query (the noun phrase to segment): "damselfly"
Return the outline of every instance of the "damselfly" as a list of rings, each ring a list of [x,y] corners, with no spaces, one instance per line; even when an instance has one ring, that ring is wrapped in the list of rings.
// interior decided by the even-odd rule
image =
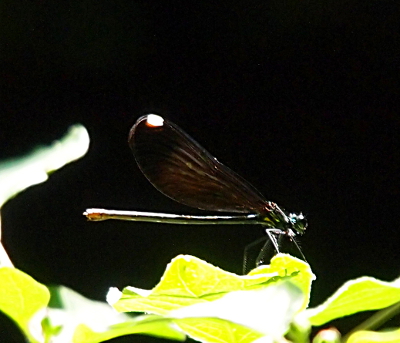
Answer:
[[[232,213],[232,215],[183,215],[147,212],[97,209],[88,209],[83,213],[89,220],[96,221],[111,219],[134,221],[197,225],[228,224],[263,225],[275,251],[279,253],[280,239],[285,236],[294,243],[304,260],[305,258],[295,238],[297,234],[303,234],[307,226],[306,220],[302,214],[287,213],[275,203],[267,200],[249,183],[220,162],[175,124],[155,114],[149,114],[138,119],[130,131],[128,142],[140,169],[155,188],[165,195],[182,204],[203,210]],[[257,265],[263,263],[263,258],[267,245],[266,243],[257,258]]]

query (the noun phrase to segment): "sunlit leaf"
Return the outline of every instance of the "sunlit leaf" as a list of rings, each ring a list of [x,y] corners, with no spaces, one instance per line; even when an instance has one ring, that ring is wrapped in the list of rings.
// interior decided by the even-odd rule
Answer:
[[[47,180],[48,174],[81,157],[87,152],[89,145],[89,136],[87,130],[81,125],[78,124],[71,127],[66,135],[59,140],[55,141],[51,145],[37,148],[30,153],[24,156],[7,160],[0,162],[0,207],[8,200],[20,192],[29,187]]]
[[[64,286],[59,286],[55,287],[50,287],[51,293],[51,299],[49,307],[47,311],[49,324],[47,327],[52,331],[51,334],[54,335],[53,341],[58,343],[61,342],[71,342],[76,330],[80,325],[84,325],[94,331],[101,332],[106,332],[113,325],[124,322],[130,319],[127,315],[118,313],[114,310],[105,302],[97,301],[86,298],[78,293]],[[53,328],[59,328],[55,334]]]
[[[295,277],[299,280],[299,274],[307,269],[301,264],[297,269],[298,260],[287,256],[281,256],[282,265],[279,269],[279,257],[275,260],[273,268],[262,273],[260,269],[250,275],[242,276],[227,272],[195,257],[182,254],[170,262],[159,284],[152,290],[145,290],[128,286],[121,292],[115,289],[111,289],[108,295],[108,302],[114,306],[118,311],[135,312],[144,312],[162,315],[174,319],[175,323],[186,333],[196,339],[206,342],[230,342],[233,335],[239,335],[232,341],[237,342],[251,342],[263,336],[274,337],[283,337],[294,317],[302,308],[308,295],[304,294],[297,284],[304,285],[308,283],[292,282]],[[313,279],[312,273],[307,271],[307,278]],[[216,335],[216,331],[220,333],[223,337]]]
[[[186,339],[186,335],[177,327],[171,319],[164,317],[152,315],[145,315],[133,318],[128,318],[122,323],[110,326],[104,331],[96,331],[83,324],[79,325],[76,329],[72,342],[75,343],[95,343],[126,335],[135,334],[143,334],[173,340],[177,340],[182,341]]]
[[[233,291],[216,300],[203,303],[199,303],[169,312],[169,316],[176,318],[212,318],[222,319],[229,322],[234,323],[250,328],[256,332],[276,338],[282,337],[287,332],[289,325],[301,307],[303,299],[303,295],[299,289],[289,281],[282,281],[265,286],[261,289],[241,291]]]
[[[342,286],[328,299],[318,307],[306,310],[305,315],[314,326],[322,325],[332,320],[353,314],[358,312],[382,309],[394,304],[400,301],[400,279],[390,282],[385,282],[369,277],[362,277],[357,279],[347,282]]]
[[[217,318],[192,318],[188,317],[188,318],[175,319],[174,322],[185,332],[192,338],[200,342],[215,343],[251,343],[265,336],[265,335],[245,326],[239,325],[239,324]],[[268,339],[272,342],[272,336]]]
[[[305,296],[303,304],[301,309],[305,309],[308,305],[310,297],[311,287],[312,282],[316,279],[315,275],[312,272],[309,264],[288,254],[276,254],[271,260],[270,265],[263,265],[249,272],[248,276],[249,275],[270,274],[268,273],[274,274],[275,273],[281,277],[285,277],[290,276],[290,281],[300,288],[303,292]]]
[[[50,294],[47,288],[33,279],[32,277],[14,268],[4,267],[0,269],[0,310],[7,315],[18,325],[30,342],[42,342],[43,338],[41,322],[45,316],[45,309],[50,298]]]
[[[385,331],[381,332],[365,331],[358,331],[352,334],[345,343],[396,343],[400,342],[400,329],[395,330]]]

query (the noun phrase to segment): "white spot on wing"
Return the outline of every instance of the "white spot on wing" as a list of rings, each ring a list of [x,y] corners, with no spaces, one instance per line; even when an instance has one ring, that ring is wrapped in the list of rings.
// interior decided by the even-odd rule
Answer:
[[[151,126],[158,127],[163,126],[164,119],[162,117],[155,114],[149,114],[147,117],[147,124]]]

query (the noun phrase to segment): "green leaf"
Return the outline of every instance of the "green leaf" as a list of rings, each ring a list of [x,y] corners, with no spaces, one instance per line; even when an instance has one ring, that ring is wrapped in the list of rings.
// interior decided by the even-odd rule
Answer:
[[[251,271],[248,275],[256,275],[261,274],[276,273],[278,276],[283,278],[289,276],[292,283],[299,287],[306,296],[301,309],[305,309],[308,305],[310,297],[311,287],[312,282],[316,279],[315,275],[312,272],[309,264],[288,254],[276,254],[271,260],[270,265],[263,265]]]
[[[201,303],[216,299],[222,296],[227,292],[235,290],[253,289],[259,287],[277,275],[276,273],[268,274],[261,274],[253,276],[241,276],[227,272],[195,257],[184,255],[180,255],[172,260],[168,265],[164,274],[161,279],[160,283],[150,291],[132,287],[127,287],[123,290],[122,295],[114,289],[111,289],[108,296],[109,303],[113,305],[116,310],[122,312],[146,312],[163,315],[168,313],[172,310],[197,303]],[[114,302],[117,296],[118,301]]]
[[[181,255],[173,259],[167,268],[158,285],[152,290],[145,290],[133,287],[126,287],[121,294],[116,289],[110,289],[108,300],[119,312],[146,312],[163,315],[172,310],[198,303],[202,303],[220,298],[228,292],[242,290],[262,288],[269,282],[274,282],[287,278],[294,279],[297,286],[302,283],[297,281],[303,277],[299,276],[306,270],[304,278],[313,279],[312,273],[308,273],[309,269],[305,268],[302,262],[288,255],[281,254],[272,260],[273,269],[258,269],[252,274],[241,276],[225,271],[195,257],[187,255]],[[303,290],[310,287],[299,287]]]
[[[146,312],[166,316],[173,319],[176,324],[192,337],[205,342],[250,342],[262,336],[283,337],[295,315],[304,307],[305,299],[309,297],[303,293],[303,289],[308,289],[306,278],[312,279],[313,275],[304,264],[298,265],[298,260],[287,255],[282,255],[274,260],[272,269],[258,269],[250,275],[240,276],[222,270],[197,258],[186,255],[180,255],[170,262],[159,284],[152,290],[145,290],[127,286],[122,293],[115,289],[110,289],[107,299],[118,311],[135,312]],[[232,340],[233,335],[240,332],[239,337]],[[223,337],[213,334],[219,331]],[[304,279],[299,275],[304,272]],[[226,335],[224,329],[228,328]],[[302,289],[296,285],[302,285]]]
[[[310,321],[313,326],[320,326],[332,320],[353,314],[358,312],[365,311],[382,309],[400,301],[400,279],[390,282],[385,282],[369,277],[362,277],[357,279],[347,282],[342,286],[323,304],[315,308],[306,310],[305,315]]]
[[[181,319],[175,319],[174,322],[185,332],[192,338],[198,341],[210,343],[249,343],[254,342],[258,339],[264,337],[264,335],[247,327],[229,321],[216,318],[183,318]]]
[[[50,298],[50,294],[47,288],[33,279],[32,277],[14,268],[4,267],[0,269],[0,310],[10,317],[21,329],[30,342],[43,342],[41,323],[45,315],[45,309]]]
[[[171,320],[161,319],[155,316],[145,316],[133,318],[125,314],[116,313],[114,309],[105,302],[97,301],[86,298],[74,291],[64,286],[54,286],[50,288],[52,296],[48,310],[47,325],[43,327],[46,331],[46,337],[51,337],[51,342],[95,343],[125,335],[138,333],[164,337],[169,339],[182,340],[186,337],[182,332],[175,327]]]
[[[308,343],[310,342],[309,338],[311,333],[312,328],[310,322],[305,318],[300,316],[305,311],[300,311],[294,318],[289,327],[289,329],[285,336],[290,342],[303,343]]]
[[[167,339],[182,341],[186,339],[186,335],[178,329],[171,319],[159,316],[151,315],[144,315],[134,318],[130,318],[122,323],[110,326],[104,331],[95,331],[83,324],[79,325],[76,329],[72,342],[75,343],[95,343],[126,335],[135,334],[144,334]]]
[[[53,336],[54,342],[71,342],[77,327],[83,324],[95,331],[103,332],[108,330],[109,326],[126,321],[130,318],[123,314],[116,313],[107,303],[86,298],[78,293],[64,286],[50,286],[51,296],[51,301],[47,312],[49,324],[45,327],[49,336]]]
[[[4,161],[0,163],[0,178],[1,182],[0,189],[0,208],[8,200],[25,189],[33,185],[46,181],[49,173],[62,167],[66,164],[80,158],[87,152],[89,145],[89,136],[87,131],[83,126],[78,124],[71,127],[65,136],[48,146],[37,148],[29,154],[25,156]]]
[[[278,338],[282,337],[286,332],[296,313],[300,310],[303,300],[303,295],[299,289],[289,281],[279,281],[279,282],[266,285],[261,289],[229,292],[222,297],[213,301],[191,305],[177,310],[171,311],[168,316],[181,319],[190,318],[202,318],[197,322],[201,323],[205,318],[222,319],[231,324],[235,323],[252,329],[256,333]],[[205,335],[209,335],[208,329]]]
[[[400,342],[400,329],[395,330],[387,331],[383,332],[363,331],[358,331],[352,334],[345,343],[396,343]]]

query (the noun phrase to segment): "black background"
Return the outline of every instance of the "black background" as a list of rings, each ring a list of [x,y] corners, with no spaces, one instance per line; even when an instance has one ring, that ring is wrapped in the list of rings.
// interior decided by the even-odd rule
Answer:
[[[47,144],[62,136],[70,125],[79,122],[86,126],[91,136],[90,150],[84,158],[54,173],[46,183],[30,188],[6,204],[2,209],[3,243],[16,266],[43,283],[66,285],[88,297],[103,300],[109,286],[151,288],[156,284],[169,260],[180,253],[192,254],[233,272],[241,272],[243,247],[260,236],[261,229],[250,227],[203,227],[114,222],[90,223],[80,214],[88,207],[194,213],[190,209],[175,203],[157,192],[139,171],[127,144],[128,131],[139,116],[149,113],[161,114],[179,125],[221,161],[252,183],[270,200],[291,211],[306,213],[310,226],[301,240],[303,250],[317,278],[314,284],[311,305],[318,305],[347,279],[368,275],[390,281],[399,275],[399,129],[400,63],[399,6],[396,1],[253,1],[241,2],[115,1],[91,0],[61,2],[16,0],[1,2],[0,35],[1,96],[0,109],[0,158],[22,155],[40,144]],[[22,342],[11,322],[3,317],[0,333],[0,341]],[[131,336],[115,342],[154,341],[150,338]],[[359,320],[340,326],[345,331]]]

